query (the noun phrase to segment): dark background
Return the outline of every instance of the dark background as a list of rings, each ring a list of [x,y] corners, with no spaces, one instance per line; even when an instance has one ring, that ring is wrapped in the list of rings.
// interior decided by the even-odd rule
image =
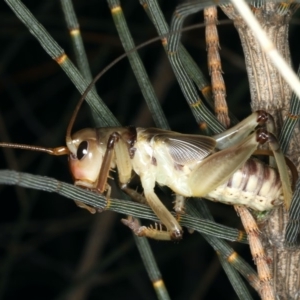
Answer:
[[[85,291],[87,299],[155,299],[155,295],[134,244],[130,230],[122,225],[119,220],[123,217],[109,211],[95,216],[77,208],[73,202],[57,195],[11,187],[1,186],[0,235],[0,268],[1,272],[0,299],[18,299],[23,296],[33,299],[56,299],[64,296],[67,291],[79,285],[73,280],[84,255],[89,258],[87,263],[95,267],[93,275],[89,281],[89,289]],[[0,100],[0,140],[51,147],[63,145],[66,129],[73,110],[80,96],[76,89],[61,69],[44,51],[39,44],[5,4],[1,3],[0,8]],[[169,242],[149,241],[172,299],[236,299],[234,292],[219,264],[215,253],[199,234],[189,235],[186,230],[183,241]],[[88,1],[76,0],[74,4],[81,28],[83,39],[94,76],[123,51],[107,5],[104,1]],[[200,132],[172,74],[159,41],[139,51],[172,129],[181,132],[196,133]],[[140,126],[154,126],[153,122],[126,59],[111,69],[97,84],[97,91],[122,124]],[[231,111],[240,119],[250,113],[250,97],[241,46],[233,24],[218,26],[220,38],[222,64],[227,90],[228,105]],[[12,152],[0,153],[0,167],[53,177],[64,182],[71,182],[66,157],[51,157],[44,154],[17,150]],[[30,10],[64,49],[70,58],[74,59],[70,40],[59,1],[24,1]],[[123,10],[137,45],[157,35],[142,8],[136,1],[124,1]],[[203,71],[208,75],[203,28],[183,34],[183,42]],[[233,227],[240,227],[240,222],[231,206],[208,203],[210,209],[217,222]],[[299,66],[299,46],[295,38],[297,18],[295,15],[291,29],[291,45],[294,65]],[[79,114],[75,128],[94,126],[86,104],[85,104]],[[172,1],[163,1],[162,9],[169,22],[176,5]],[[252,264],[247,246],[234,244],[235,249]],[[185,24],[203,23],[202,13],[189,18]],[[226,18],[219,10],[219,20]],[[115,188],[114,195],[122,197]]]

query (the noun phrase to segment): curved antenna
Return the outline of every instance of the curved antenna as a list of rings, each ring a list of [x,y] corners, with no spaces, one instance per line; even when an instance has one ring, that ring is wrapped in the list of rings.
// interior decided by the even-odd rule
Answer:
[[[71,153],[76,154],[76,149],[73,143],[71,136],[71,132],[76,118],[79,110],[87,95],[90,91],[96,82],[111,68],[120,61],[132,53],[152,43],[168,37],[173,34],[174,34],[203,27],[206,25],[204,24],[195,24],[197,25],[192,25],[178,31],[170,32],[168,34],[160,36],[161,37],[156,37],[138,45],[115,59],[109,64],[99,73],[96,76],[87,87],[77,104],[70,120],[66,133],[66,144],[68,148]],[[229,19],[218,23],[233,23]]]
[[[174,34],[203,27],[206,25],[202,23],[203,24],[198,24],[189,26],[177,31],[169,32],[168,34],[156,37],[138,45],[127,52],[118,57],[105,67],[92,81],[87,87],[77,104],[70,120],[66,133],[66,146],[62,146],[54,148],[49,148],[38,146],[29,145],[23,144],[4,143],[0,143],[0,147],[28,150],[42,152],[46,153],[50,155],[58,156],[63,155],[68,155],[71,153],[75,155],[77,150],[73,143],[71,136],[71,131],[73,126],[79,110],[85,98],[92,88],[97,81],[111,68],[121,60],[123,59],[133,52],[138,50],[152,43],[168,37],[173,34]],[[219,24],[228,24],[233,22],[230,20],[224,20],[219,22]]]
[[[161,37],[158,37],[151,39],[135,47],[129,51],[123,54],[115,59],[110,63],[99,73],[96,76],[91,82],[86,89],[82,95],[76,106],[69,123],[66,133],[66,144],[69,149],[72,153],[76,154],[76,148],[74,147],[73,142],[71,136],[71,131],[78,113],[81,106],[85,99],[87,95],[93,87],[96,82],[111,68],[120,61],[126,57],[131,53],[144,47],[152,43],[161,39]]]
[[[79,110],[87,95],[90,91],[96,82],[111,68],[117,63],[121,60],[125,58],[129,54],[143,47],[160,39],[158,37],[147,41],[147,42],[141,44],[127,52],[123,54],[114,60],[109,64],[99,73],[97,75],[91,82],[86,89],[82,95],[76,106],[69,123],[66,133],[66,143],[67,147],[63,146],[55,148],[49,148],[22,144],[4,143],[0,143],[0,147],[12,148],[19,149],[36,151],[43,152],[47,153],[47,154],[59,156],[60,155],[66,155],[71,153],[76,155],[77,149],[74,145],[71,136],[71,131],[73,126]]]

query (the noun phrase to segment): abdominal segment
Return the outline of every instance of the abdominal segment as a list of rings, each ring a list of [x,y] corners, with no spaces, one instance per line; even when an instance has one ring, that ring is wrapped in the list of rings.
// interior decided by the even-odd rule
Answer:
[[[210,200],[221,202],[228,204],[246,205],[246,206],[259,211],[269,210],[282,203],[283,199],[282,188],[280,178],[278,172],[272,168],[255,159],[249,159],[243,166],[243,167],[238,170],[224,183],[209,193],[204,197]]]

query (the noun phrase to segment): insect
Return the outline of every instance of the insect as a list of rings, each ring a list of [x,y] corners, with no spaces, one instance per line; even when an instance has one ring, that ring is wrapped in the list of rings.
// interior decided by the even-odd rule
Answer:
[[[282,203],[284,195],[285,205],[289,206],[291,195],[291,189],[287,169],[276,142],[274,135],[263,128],[253,131],[257,125],[265,125],[270,123],[269,128],[273,127],[271,118],[265,111],[257,111],[241,122],[225,132],[212,137],[197,135],[184,134],[155,128],[123,127],[103,128],[89,128],[83,129],[71,135],[71,130],[78,110],[84,97],[82,97],[68,127],[66,137],[66,146],[58,147],[53,149],[47,148],[5,143],[0,143],[2,147],[20,148],[45,152],[54,155],[68,155],[70,169],[75,185],[110,195],[110,187],[107,181],[110,170],[117,169],[120,187],[126,189],[134,171],[140,178],[146,201],[166,228],[165,234],[153,229],[149,231],[144,226],[134,231],[140,236],[158,237],[164,239],[180,239],[182,235],[182,228],[174,217],[160,201],[154,190],[155,184],[165,185],[178,194],[185,197],[203,197],[229,204],[242,204],[259,211],[269,210],[273,207]],[[258,146],[268,141],[274,151],[280,173],[255,159],[249,159]],[[94,213],[94,209],[82,204],[76,203]],[[131,228],[130,221],[123,222]],[[284,182],[280,180],[279,173]]]
[[[258,146],[269,140],[274,144],[274,136],[263,129],[257,131],[249,135],[257,125],[262,125],[269,117],[265,112],[259,111],[235,127],[219,135],[210,138],[198,135],[188,135],[152,128],[148,129],[128,127],[120,128],[85,129],[71,135],[73,120],[69,125],[66,137],[66,146],[60,147],[53,150],[41,147],[34,147],[34,149],[56,155],[69,155],[70,169],[76,185],[102,193],[106,191],[109,197],[110,189],[107,180],[110,169],[118,169],[119,182],[121,187],[126,187],[131,178],[133,170],[140,177],[147,202],[167,229],[166,236],[172,239],[180,239],[182,235],[182,229],[176,220],[160,201],[154,191],[155,183],[168,186],[177,194],[187,197],[204,197],[214,200],[218,199],[223,202],[244,204],[256,210],[267,210],[281,203],[281,190],[285,196],[285,202],[288,207],[291,192],[287,172],[282,157],[277,159],[279,168],[284,184],[282,188],[277,172],[262,165],[256,161],[248,159]],[[244,176],[243,164],[246,170],[256,169],[256,185],[250,187],[247,182],[237,183],[239,179],[237,174]],[[11,147],[34,150],[30,146],[14,145],[2,142],[2,147]],[[139,231],[140,236],[148,233]],[[253,195],[243,195],[251,192]],[[265,176],[268,172],[273,175]],[[93,212],[94,209],[86,208]],[[267,181],[261,181],[263,177]],[[274,201],[279,198],[279,202]]]
[[[128,136],[135,136],[130,134],[132,134],[132,129],[125,128],[115,128],[113,132],[109,132],[107,131],[102,134],[107,138],[107,139],[106,143],[111,137],[112,144],[116,144],[115,145],[111,151],[111,152],[107,155],[109,159],[110,157],[109,155],[115,156],[115,151],[118,151],[114,149],[117,147],[117,143],[124,141],[132,141],[132,139],[127,139]],[[145,133],[148,134],[148,138],[152,137],[153,135],[153,140],[155,140],[155,136],[158,135],[164,135],[168,137],[164,132],[160,131],[159,133],[157,132],[153,132],[149,131]],[[90,183],[83,180],[83,182],[79,182],[82,180],[78,180],[78,186],[79,185],[81,185],[85,187],[94,189],[94,185],[89,185]],[[115,141],[112,136],[115,132],[119,137],[120,135],[120,139],[117,142],[118,136]],[[107,150],[104,142],[103,149],[101,148],[101,152],[103,150],[103,153],[106,153]],[[155,166],[155,160],[151,159],[150,165],[152,168],[154,164]],[[134,146],[133,145],[133,149],[128,149],[128,147],[127,146],[126,151],[131,150],[133,150],[128,152],[130,153],[134,152]],[[98,177],[101,183],[100,177],[101,179],[102,177],[102,181],[105,181],[106,176],[101,177],[101,176]],[[174,223],[177,227],[176,228],[178,229],[175,233],[179,231],[180,233],[180,227],[177,226],[178,224]],[[216,151],[218,147],[214,147],[216,148],[210,152],[209,151],[207,152],[212,153]],[[105,184],[100,184],[100,187],[104,185],[104,189],[105,188],[109,187]],[[176,168],[181,167],[181,165],[177,163]],[[175,133],[177,135],[177,139],[180,139],[180,135]],[[85,149],[84,145],[80,148],[84,151]],[[140,128],[138,128],[137,130],[136,128],[137,134],[138,137],[138,133]],[[172,166],[172,165],[169,164],[169,172]],[[98,188],[99,181],[97,179],[97,187],[95,188]],[[168,219],[169,221],[169,217],[164,215],[164,217]],[[119,175],[121,172],[120,173],[121,168],[118,167],[119,171]],[[170,238],[169,232],[173,229],[169,229],[168,234]],[[281,192],[280,184],[278,188]],[[77,149],[78,152],[80,146],[80,144]],[[67,148],[66,153],[69,152],[69,148],[68,150]],[[125,142],[126,146],[129,144]],[[112,161],[115,160],[113,156]],[[212,144],[215,141],[211,141]],[[200,148],[204,150],[204,147]],[[133,169],[133,166],[129,167]],[[171,222],[174,222],[172,218]],[[155,143],[158,141],[154,141]],[[61,151],[65,151],[64,149]],[[121,153],[125,153],[124,151]],[[101,175],[103,174],[101,171]],[[215,143],[217,144],[216,140]],[[278,174],[277,177],[275,178],[278,178]],[[231,199],[232,201],[232,198],[228,198]],[[240,139],[243,140],[243,138]],[[81,158],[84,159],[84,157]],[[126,172],[123,173],[126,174]],[[182,233],[178,234],[181,235],[181,234]],[[178,236],[174,237],[177,238],[177,237]]]
[[[227,131],[212,137],[184,134],[155,128],[123,127],[93,129],[89,128],[81,130],[71,135],[73,124],[79,109],[88,91],[88,89],[79,102],[67,129],[66,140],[66,146],[59,147],[54,149],[16,144],[0,143],[2,147],[18,148],[45,152],[54,155],[69,155],[69,165],[75,185],[110,195],[110,187],[107,182],[110,170],[117,168],[120,186],[125,190],[132,191],[126,187],[134,172],[140,177],[146,200],[149,205],[166,228],[165,235],[153,229],[149,231],[146,227],[137,228],[129,221],[122,221],[133,229],[140,236],[147,236],[166,239],[181,239],[183,230],[177,221],[161,202],[154,191],[155,184],[166,185],[179,195],[186,197],[204,197],[211,200],[216,200],[229,204],[243,204],[255,210],[264,211],[282,203],[284,193],[286,206],[290,204],[291,192],[288,174],[280,152],[275,156],[279,167],[280,175],[284,182],[283,187],[276,170],[264,165],[255,159],[248,160],[259,145],[269,141],[277,153],[277,147],[274,135],[265,129],[253,130],[259,125],[263,126],[269,123],[269,128],[273,128],[272,119],[265,111],[257,111],[240,123]],[[95,209],[80,203],[76,202],[78,206],[85,208],[95,214]]]

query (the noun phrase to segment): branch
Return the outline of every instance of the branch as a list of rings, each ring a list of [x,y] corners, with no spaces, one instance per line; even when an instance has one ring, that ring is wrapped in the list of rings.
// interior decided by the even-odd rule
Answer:
[[[61,195],[69,199],[76,200],[100,210],[111,210],[120,213],[150,220],[156,222],[160,221],[148,206],[126,200],[114,199],[107,200],[105,196],[75,186],[67,183],[61,182],[52,178],[8,170],[0,170],[0,184],[21,186],[22,187],[40,190],[52,193],[53,192]],[[229,240],[230,241],[238,241],[243,243],[247,243],[247,237],[238,230],[206,220],[192,217],[188,215],[183,215],[180,219],[180,224],[184,226],[202,233]]]

